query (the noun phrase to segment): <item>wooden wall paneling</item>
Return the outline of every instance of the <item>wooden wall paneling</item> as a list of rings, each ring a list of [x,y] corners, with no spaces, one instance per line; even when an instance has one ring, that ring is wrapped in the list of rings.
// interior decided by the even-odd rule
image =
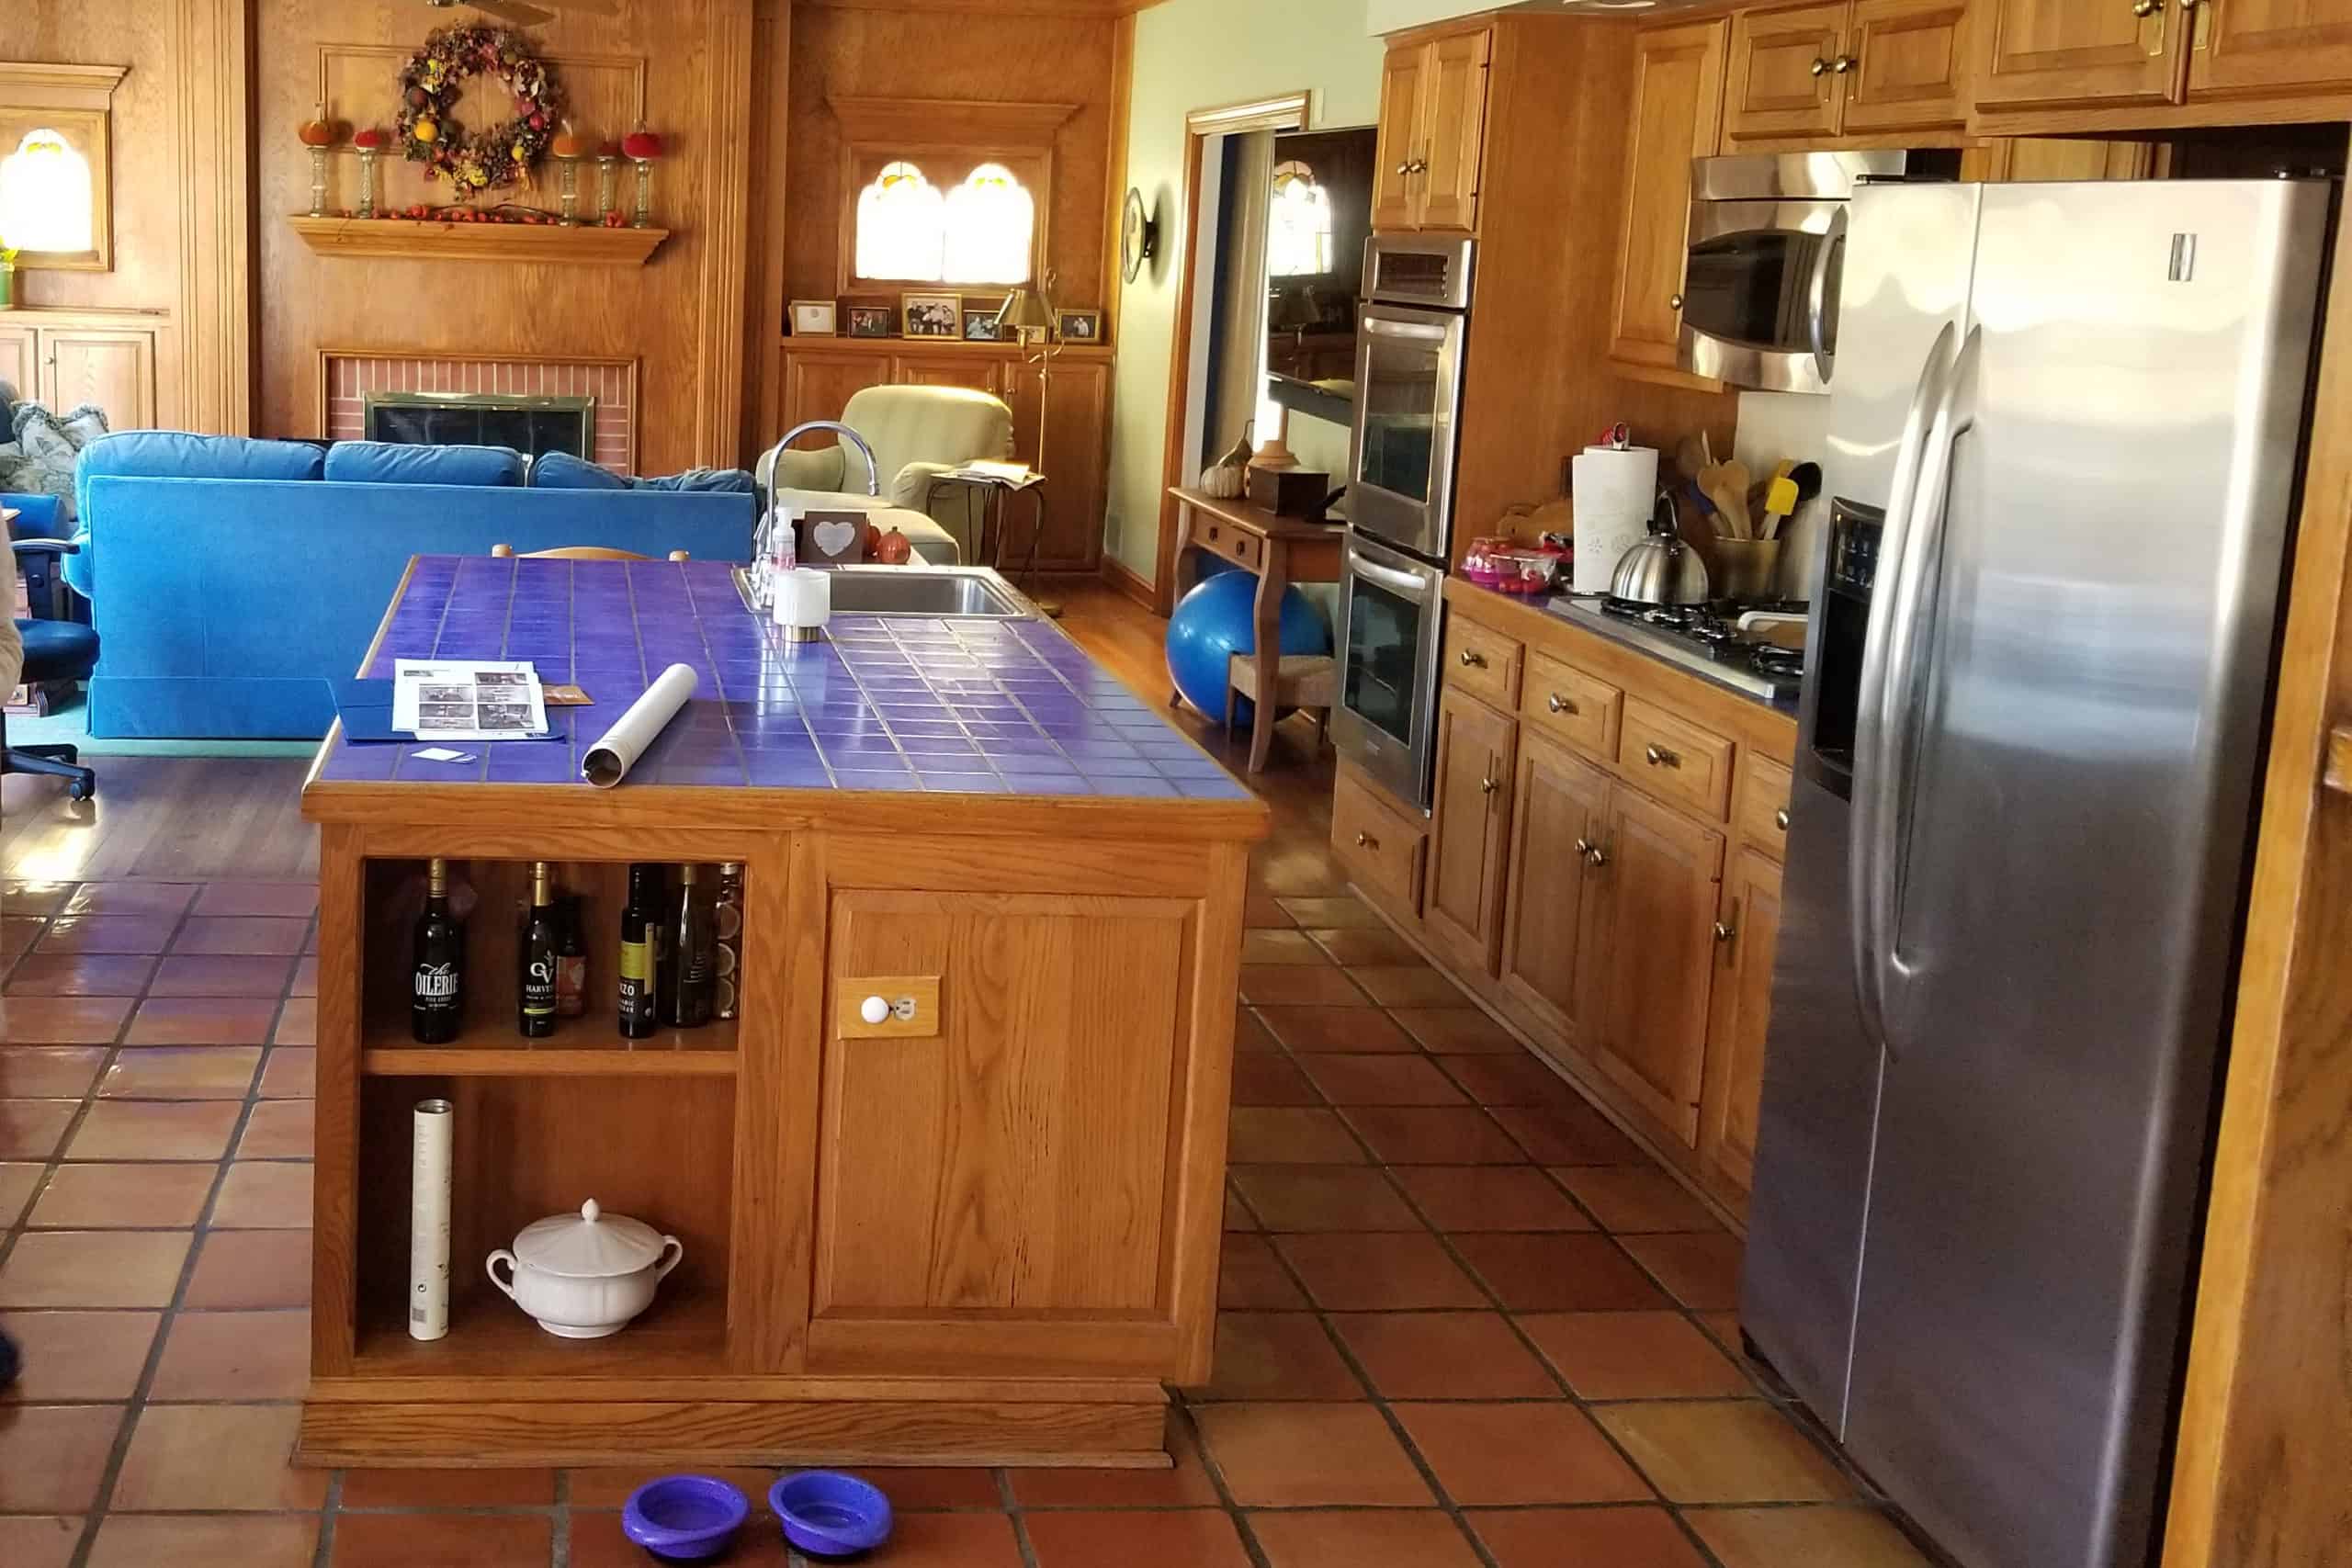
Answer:
[[[753,0],[712,0],[705,45],[708,56],[704,78],[707,175],[702,220],[707,231],[702,253],[701,309],[697,336],[696,460],[723,467],[750,459],[739,449],[745,357],[741,332],[750,267],[748,201],[752,153],[749,106],[752,98]]]
[[[2352,941],[2352,797],[2322,784],[2331,728],[2352,707],[2352,288],[2331,291],[2321,344],[2312,442],[2294,553],[2228,1065],[2225,1072],[2162,1568],[2237,1568],[2328,1562],[2340,1555],[2345,1530],[2341,1478],[2352,1442],[2352,1243],[2343,1213],[2352,1171],[2352,971],[2342,960]],[[2337,277],[2352,276],[2352,227],[2338,225],[2333,260]]]
[[[787,210],[791,194],[788,177],[788,116],[784,95],[788,89],[794,6],[786,0],[755,0],[752,107],[752,155],[747,207],[747,248],[752,259],[749,299],[744,317],[746,377],[741,447],[748,464],[783,430],[782,348],[787,306],[785,262]]]
[[[177,119],[173,143],[178,174],[180,231],[175,340],[177,412],[171,423],[205,433],[242,434],[252,431],[255,362],[253,234],[251,11],[244,0],[175,0],[174,10]]]

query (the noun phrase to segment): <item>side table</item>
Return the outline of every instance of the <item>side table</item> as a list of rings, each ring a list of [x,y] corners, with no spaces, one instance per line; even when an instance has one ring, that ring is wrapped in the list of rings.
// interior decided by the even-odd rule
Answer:
[[[927,490],[924,509],[927,513],[942,486],[967,486],[980,490],[987,498],[975,550],[978,562],[1002,571],[1007,502],[1012,497],[1028,496],[1032,502],[1032,531],[1025,562],[1013,582],[1025,593],[1030,592],[1025,584],[1033,579],[1046,520],[1045,475],[1025,466],[1008,463],[973,464],[933,478]],[[1039,608],[1049,615],[1058,616],[1062,606],[1038,600]]]

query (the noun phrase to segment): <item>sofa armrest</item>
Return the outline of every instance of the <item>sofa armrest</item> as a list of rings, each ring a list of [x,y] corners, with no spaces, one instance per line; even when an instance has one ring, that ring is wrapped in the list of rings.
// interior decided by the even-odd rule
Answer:
[[[777,454],[772,481],[775,489],[833,491],[844,491],[845,460],[842,447],[837,446],[816,450],[788,448]]]
[[[30,539],[27,540],[11,540],[10,548],[15,556],[37,555],[58,556],[79,555],[81,547],[76,541],[48,539]]]

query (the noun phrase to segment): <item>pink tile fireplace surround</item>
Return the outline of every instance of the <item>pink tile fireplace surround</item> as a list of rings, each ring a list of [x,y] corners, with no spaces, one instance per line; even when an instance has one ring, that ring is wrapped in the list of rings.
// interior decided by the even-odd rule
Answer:
[[[544,361],[329,352],[322,356],[325,436],[333,441],[364,438],[363,394],[371,391],[509,393],[518,396],[583,396],[595,398],[593,460],[618,473],[635,472],[637,365],[632,361]]]

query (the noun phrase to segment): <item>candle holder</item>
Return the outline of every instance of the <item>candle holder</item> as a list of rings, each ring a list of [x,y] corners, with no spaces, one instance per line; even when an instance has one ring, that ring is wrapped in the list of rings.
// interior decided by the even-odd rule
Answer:
[[[603,221],[617,210],[617,168],[620,161],[616,152],[607,148],[597,155],[597,187],[596,210],[598,220]]]
[[[636,164],[635,193],[630,226],[640,229],[651,226],[650,198],[652,164],[665,152],[662,137],[647,130],[641,122],[623,140],[621,151]]]
[[[577,156],[557,155],[558,183],[561,220],[566,226],[579,226],[578,209],[579,189],[578,166],[580,160]]]
[[[379,129],[369,128],[359,131],[353,137],[353,145],[358,155],[360,169],[360,192],[356,216],[363,219],[379,218],[379,159],[386,140],[385,133]]]
[[[327,118],[325,106],[322,103],[315,106],[313,116],[300,126],[297,136],[310,152],[311,202],[309,216],[322,217],[327,214],[328,155],[337,137],[335,125]]]

